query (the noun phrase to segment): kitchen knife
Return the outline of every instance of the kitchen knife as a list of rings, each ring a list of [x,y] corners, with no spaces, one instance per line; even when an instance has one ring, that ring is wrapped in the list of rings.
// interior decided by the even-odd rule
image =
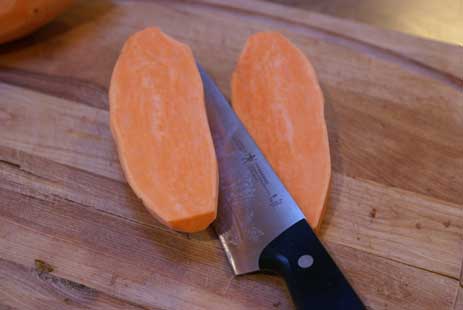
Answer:
[[[259,271],[270,271],[284,277],[297,309],[365,309],[361,301],[311,229],[297,205],[277,176],[218,88],[202,68],[198,66],[203,81],[207,113],[219,166],[219,210],[214,226],[233,270],[236,275]]]

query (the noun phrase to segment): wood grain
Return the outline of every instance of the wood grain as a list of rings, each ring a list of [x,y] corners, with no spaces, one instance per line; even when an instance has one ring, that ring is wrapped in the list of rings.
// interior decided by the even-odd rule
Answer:
[[[174,37],[190,45],[199,61],[216,80],[224,93],[229,94],[229,81],[235,62],[248,35],[256,31],[274,29],[284,32],[314,62],[326,99],[326,114],[334,172],[330,203],[320,236],[369,307],[373,309],[452,309],[456,307],[463,252],[463,196],[463,135],[462,52],[462,48],[381,30],[277,5],[243,1],[81,1],[67,14],[29,38],[0,47],[0,127],[0,260],[18,272],[16,279],[8,288],[11,292],[8,304],[0,299],[0,307],[21,308],[13,299],[31,290],[31,298],[45,298],[58,308],[64,303],[60,297],[26,274],[38,258],[54,267],[49,279],[64,279],[78,283],[98,292],[95,306],[77,297],[87,308],[120,308],[118,304],[163,309],[212,309],[226,306],[231,309],[288,309],[292,307],[285,287],[279,278],[267,275],[233,276],[213,231],[189,236],[168,230],[151,217],[127,185],[120,168],[108,125],[107,87],[113,66],[124,40],[132,33],[149,25],[157,25]]]
[[[29,268],[15,263],[0,259],[0,301],[2,305],[0,309],[45,310],[100,309],[142,310],[143,308],[112,297],[77,283],[57,277],[47,272],[41,271],[33,267]]]
[[[61,98],[66,98],[103,109],[108,109],[108,101],[107,90],[90,83],[75,79],[71,77],[65,78],[52,76],[3,67],[0,71],[0,80],[5,80],[12,84],[45,92]]]
[[[195,245],[201,242],[205,243],[213,241],[202,241],[192,242],[188,238],[180,236],[174,237],[173,232],[164,232],[117,217],[90,209],[70,202],[49,202],[7,191],[1,189],[2,203],[0,219],[0,227],[2,258],[26,265],[38,258],[52,265],[57,276],[87,285],[117,297],[150,307],[154,306],[166,309],[197,309],[214,308],[226,302],[230,309],[256,307],[260,309],[267,309],[280,298],[289,309],[289,300],[281,282],[261,275],[234,280],[227,264],[222,250],[218,248],[214,251],[204,251]],[[20,252],[21,256],[17,258],[16,251]]]
[[[373,25],[378,27],[390,29],[427,38],[461,45],[463,42],[463,10],[462,2],[458,0],[432,1],[412,0],[405,1],[397,0],[315,0],[271,0],[271,1],[304,9],[314,11],[320,13]]]
[[[455,299],[454,310],[462,310],[463,308],[463,287],[460,286],[458,292],[457,298]]]
[[[322,228],[321,235],[322,239],[342,244],[391,259],[446,275],[455,279],[459,279],[460,265],[463,260],[463,206],[451,204],[424,196],[368,181],[359,180],[337,174],[333,174],[330,201],[325,222]]]
[[[362,53],[366,53],[373,57],[384,58],[397,62],[409,69],[425,71],[429,74],[436,76],[438,72],[448,73],[460,85],[462,84],[463,70],[463,60],[459,57],[452,57],[462,53],[462,47],[457,45],[448,45],[396,32],[368,26],[306,11],[298,10],[273,4],[256,1],[251,2],[243,0],[239,0],[231,2],[219,0],[201,0],[193,2],[193,7],[197,2],[205,3],[201,10],[208,9],[224,15],[235,15],[234,18],[242,18],[248,22],[252,20],[259,20],[260,24],[273,28],[289,30],[294,33],[299,33],[337,45],[344,46]],[[427,67],[432,68],[437,71],[427,70]],[[448,58],[442,56],[444,55],[451,56]]]
[[[24,144],[18,136],[12,144],[5,139],[7,146],[0,147],[0,187],[27,197],[33,197],[52,204],[70,203],[75,207],[88,208],[129,221],[141,229],[148,227],[156,231],[158,244],[172,243],[178,251],[187,248],[194,249],[200,259],[214,263],[213,256],[217,257],[215,263],[221,272],[229,272],[220,245],[210,234],[190,238],[165,229],[151,217],[127,186],[119,182],[124,180],[113,176],[105,166],[89,166],[95,160],[87,155],[78,159],[58,156],[54,151],[62,140],[70,140],[73,136],[56,139],[56,132],[73,132],[73,128],[85,128],[87,123],[95,124],[92,118],[82,118],[86,115],[92,115],[98,119],[103,111],[32,91],[22,90],[19,97],[12,96],[11,103],[4,102],[2,111],[8,111],[9,119],[23,120],[28,116],[37,114],[38,110],[52,119],[57,119],[56,111],[67,111],[67,121],[53,123],[53,130],[37,133],[43,141],[52,141],[42,155],[56,160],[52,161],[38,156],[36,148],[32,156],[28,147],[20,151]],[[461,248],[461,222],[455,222],[447,227],[443,224],[458,218],[460,207],[436,201],[429,201],[414,194],[335,174],[329,211],[322,232],[323,241],[342,244],[412,265],[425,268],[457,278],[462,254],[454,252],[455,248]],[[92,140],[95,135],[110,132],[99,127],[93,127],[84,135],[79,135],[75,145],[85,145],[85,140]],[[24,96],[34,103],[23,106],[19,103]],[[111,237],[117,240],[126,240],[134,233],[128,232],[125,237]],[[99,144],[112,144],[111,140],[103,137]],[[2,85],[10,89],[9,94],[19,93],[10,90],[18,87]],[[388,303],[385,295],[377,304]],[[70,153],[80,154],[79,147]],[[365,296],[377,293],[366,290]],[[64,157],[64,165],[56,163]],[[108,150],[106,146],[100,145],[100,150]],[[58,236],[63,235],[52,231],[51,235]],[[145,305],[153,305],[151,300],[147,300]],[[378,201],[371,201],[371,197],[378,197]],[[420,214],[419,210],[424,208],[426,212]],[[56,222],[62,223],[63,219],[55,219]],[[443,295],[453,296],[451,291]],[[423,225],[418,230],[416,224]],[[157,253],[151,253],[146,256],[152,256]],[[101,235],[95,231],[94,236]],[[38,214],[32,217],[43,217]],[[54,226],[50,223],[43,226]],[[377,261],[382,259],[373,256]],[[124,299],[128,296],[117,296]],[[156,305],[163,307],[168,304]],[[13,126],[11,120],[8,125]],[[352,218],[356,219],[352,225]],[[149,290],[154,288],[144,287]]]
[[[0,244],[4,251],[0,254],[4,260],[15,259],[18,263],[27,264],[39,258],[54,267],[53,274],[78,282],[85,282],[90,286],[114,296],[148,306],[179,309],[192,309],[215,308],[226,302],[229,308],[249,308],[268,309],[278,302],[283,309],[291,308],[283,283],[274,277],[259,275],[233,278],[228,270],[223,270],[225,259],[218,248],[216,260],[210,253],[205,257],[199,249],[186,238],[168,238],[157,230],[87,208],[65,201],[52,203],[1,189],[2,203],[0,218]],[[329,248],[368,305],[374,308],[391,308],[413,309],[439,305],[445,310],[452,306],[459,286],[458,281],[411,267],[343,246],[334,245]],[[20,251],[20,258],[15,254]]]
[[[348,247],[327,243],[328,248],[334,255],[335,260],[337,261],[341,268],[345,270],[350,277],[353,284],[359,292],[366,303],[367,308],[376,309],[450,309],[453,303],[452,299],[456,297],[458,288],[454,284],[453,280],[443,277],[436,277],[436,274],[428,273],[421,274],[422,270],[396,263],[390,260],[381,258],[361,251],[356,251]],[[432,291],[439,287],[441,291],[438,292]],[[427,301],[421,300],[415,300],[415,298],[423,298]],[[420,296],[415,295],[420,290]]]
[[[51,194],[131,219],[143,219],[141,223],[154,222],[128,188],[115,181],[125,182],[116,159],[107,165],[115,153],[107,122],[107,112],[35,92],[0,84],[0,89],[4,89],[7,97],[2,106],[4,115],[9,115],[9,121],[3,123],[5,127],[0,127],[0,144],[8,148],[0,148],[0,159],[22,168],[18,169],[5,167],[3,179],[11,184],[7,189],[16,190],[16,184],[27,184],[44,195]],[[431,199],[409,192],[374,183],[354,179],[335,172],[333,179],[330,205],[322,236],[334,241],[450,276],[458,280],[463,253],[462,236],[463,228],[462,206]],[[57,162],[90,172],[76,171],[49,161],[18,152],[19,150],[52,159]],[[51,122],[43,124],[40,115],[46,115]],[[21,102],[25,97],[33,104]],[[104,176],[113,179],[99,178],[94,175]],[[101,160],[102,165],[95,165]]]
[[[215,1],[208,12],[203,6],[174,1],[162,6],[155,3],[125,1],[112,6],[104,2],[85,2],[69,18],[66,35],[47,37],[47,32],[42,32],[42,41],[2,55],[3,62],[19,69],[67,79],[72,71],[72,79],[90,83],[99,88],[107,88],[110,74],[119,49],[126,37],[132,32],[152,24],[153,20],[173,36],[191,45],[198,59],[213,75],[226,94],[235,60],[249,33],[278,26],[306,53],[310,56],[316,68],[327,99],[327,115],[334,158],[335,169],[349,176],[363,178],[459,204],[463,203],[459,190],[463,185],[463,173],[457,173],[453,167],[462,167],[459,155],[463,152],[463,136],[456,134],[462,130],[463,114],[460,107],[463,103],[463,93],[454,88],[456,84],[433,79],[433,75],[421,74],[389,59],[378,58],[369,50],[360,52],[347,46],[338,45],[308,31],[296,31],[290,26],[283,28],[285,23],[269,24],[264,17],[256,18],[252,16],[241,22],[236,22],[248,16],[235,9],[217,11]],[[453,69],[463,73],[462,67],[451,63],[455,60],[460,61],[458,50],[452,49],[446,52],[447,45],[439,44],[442,50],[433,54],[440,60]],[[401,42],[398,46],[419,46],[420,50],[434,50],[423,40],[423,44]],[[88,10],[101,13],[89,21],[83,17]],[[104,60],[95,63],[92,57],[84,55],[105,55]],[[49,66],[48,54],[59,55],[53,58],[54,66]],[[101,41],[102,34],[111,32],[111,36]],[[100,107],[101,97],[96,94],[95,102]],[[189,21],[188,25],[178,22],[186,17]],[[82,26],[76,21],[85,20]],[[226,32],[233,27],[234,33]],[[53,85],[44,89],[55,89]],[[365,133],[365,126],[371,130]],[[32,56],[33,61],[26,61]]]
[[[61,163],[70,164],[84,169],[91,172],[96,171],[105,176],[118,180],[124,180],[118,161],[117,155],[108,124],[109,117],[107,112],[42,94],[24,90],[11,91],[11,86],[2,83],[0,90],[3,95],[0,111],[1,127],[0,134],[1,144],[49,158]]]

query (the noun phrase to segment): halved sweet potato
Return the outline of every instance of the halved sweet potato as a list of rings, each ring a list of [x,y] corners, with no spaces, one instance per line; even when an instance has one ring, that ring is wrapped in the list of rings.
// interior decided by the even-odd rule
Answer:
[[[312,228],[317,230],[322,220],[329,186],[331,166],[327,131],[324,116],[324,100],[314,69],[302,52],[293,45],[281,34],[274,32],[264,32],[253,35],[249,38],[239,60],[232,78],[232,106],[274,169],[294,198],[305,215]]]
[[[111,129],[118,148],[119,158],[126,177],[133,190],[142,200],[147,209],[164,224],[176,230],[186,232],[195,232],[205,229],[216,217],[218,193],[218,171],[214,148],[206,114],[202,82],[192,52],[187,46],[178,42],[164,34],[158,28],[148,28],[135,34],[128,39],[123,48],[113,72],[110,89],[110,119]]]

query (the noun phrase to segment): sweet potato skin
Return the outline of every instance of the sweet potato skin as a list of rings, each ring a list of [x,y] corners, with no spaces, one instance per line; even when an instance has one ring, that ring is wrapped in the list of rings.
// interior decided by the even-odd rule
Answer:
[[[74,0],[2,0],[0,7],[0,44],[18,39],[31,33],[52,20],[63,12],[73,4]]]

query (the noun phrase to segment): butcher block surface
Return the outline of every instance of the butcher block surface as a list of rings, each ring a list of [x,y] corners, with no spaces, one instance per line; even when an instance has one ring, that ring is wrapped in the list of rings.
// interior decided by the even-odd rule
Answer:
[[[0,309],[293,309],[284,281],[274,275],[254,274],[234,277],[215,234],[211,229],[199,234],[180,234],[165,228],[150,215],[128,186],[121,171],[109,127],[107,92],[112,69],[123,43],[129,35],[148,26],[157,26],[173,37],[190,45],[197,59],[216,81],[225,94],[229,97],[231,75],[242,47],[250,34],[264,30],[278,30],[292,40],[312,61],[319,77],[326,101],[325,111],[333,165],[332,182],[326,217],[319,236],[369,309],[463,309],[461,279],[463,250],[463,48],[396,33],[279,5],[253,1],[198,0],[184,1],[80,1],[65,14],[30,37],[0,47]]]

